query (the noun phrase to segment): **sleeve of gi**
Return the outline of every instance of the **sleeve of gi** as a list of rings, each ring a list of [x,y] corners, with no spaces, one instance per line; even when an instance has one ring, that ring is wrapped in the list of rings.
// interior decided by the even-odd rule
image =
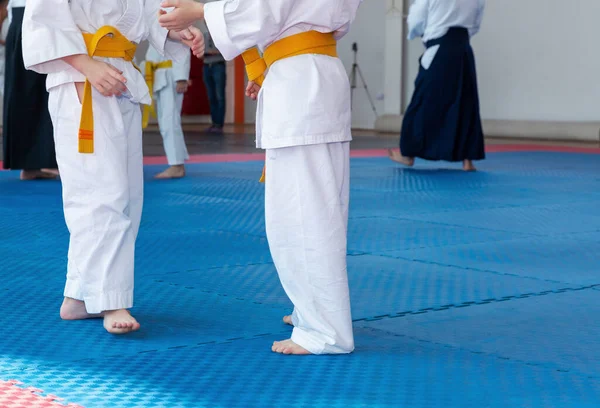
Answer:
[[[25,68],[44,74],[73,70],[73,68],[60,59],[67,56],[81,54],[87,54],[87,49],[81,32],[73,20],[69,5],[69,0],[27,0],[22,28],[23,56]]]
[[[334,38],[339,41],[342,38],[349,32],[351,24],[355,21],[356,15],[358,9],[363,0],[345,0],[346,6],[343,10],[345,11],[345,15],[342,16],[342,18],[345,22],[342,27],[335,31]]]
[[[479,32],[482,22],[484,13],[485,5],[485,0],[480,0],[476,16],[475,22],[473,27],[470,31],[469,33],[471,37],[475,35]]]
[[[408,30],[408,39],[411,40],[418,37],[422,37],[425,32],[427,22],[428,8],[428,0],[415,0],[411,6],[409,12],[407,20]]]
[[[295,0],[222,0],[205,4],[204,12],[205,20],[214,43],[226,60],[232,60],[246,50],[254,47],[260,43],[267,43],[273,41],[279,33],[282,21],[284,22],[287,11],[291,9]]]
[[[185,81],[189,80],[190,75],[191,63],[191,53],[188,49],[187,57],[184,61],[178,62],[173,62],[172,71],[172,76],[175,81]]]
[[[174,62],[183,62],[190,54],[189,47],[179,42],[168,39],[168,35],[169,31],[161,26],[158,21],[160,6],[160,0],[144,0],[144,16],[147,28],[145,39],[149,40],[150,44],[162,55]]]

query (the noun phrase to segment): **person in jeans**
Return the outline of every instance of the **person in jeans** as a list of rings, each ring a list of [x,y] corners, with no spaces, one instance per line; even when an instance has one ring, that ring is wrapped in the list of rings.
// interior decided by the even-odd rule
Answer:
[[[226,83],[226,65],[225,60],[222,55],[216,47],[208,31],[205,31],[205,40],[206,48],[204,60],[204,80],[207,91],[209,101],[212,124],[207,131],[208,133],[221,134],[223,133],[226,105],[225,97]]]

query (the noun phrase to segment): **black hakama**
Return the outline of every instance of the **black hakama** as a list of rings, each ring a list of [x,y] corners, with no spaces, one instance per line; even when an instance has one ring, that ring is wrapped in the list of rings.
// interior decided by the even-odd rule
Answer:
[[[43,168],[56,169],[57,165],[56,160],[52,124],[48,109],[48,93],[46,89],[46,76],[25,69],[22,54],[22,24],[24,12],[24,8],[12,8],[12,19],[6,39],[6,57],[3,126],[3,148],[4,158],[3,165],[5,169],[39,170]]]
[[[415,84],[414,94],[405,114],[402,126],[400,145],[401,154],[405,157],[415,157],[427,160],[459,161],[468,160],[480,160],[485,158],[484,139],[480,116],[475,60],[471,46],[468,29],[456,27],[450,29],[446,35],[441,38],[429,41],[425,44],[428,49],[438,44],[440,46],[428,70],[421,65]]]

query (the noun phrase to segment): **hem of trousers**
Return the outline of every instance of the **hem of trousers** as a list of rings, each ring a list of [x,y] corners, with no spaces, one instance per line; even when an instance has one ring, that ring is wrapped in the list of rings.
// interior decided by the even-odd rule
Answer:
[[[67,278],[67,281],[65,287],[64,293],[64,297],[65,297],[81,301],[84,301],[84,297],[83,293],[80,288],[80,286],[77,280],[75,280]]]
[[[476,161],[485,160],[485,155],[483,156],[478,155],[473,157],[469,157],[468,155],[463,158],[458,158],[438,156],[430,156],[425,154],[415,153],[410,152],[406,153],[401,149],[401,154],[405,157],[417,158],[423,160],[429,161],[433,161],[437,162],[438,161],[451,162],[455,163],[457,162],[461,162],[465,160],[469,160]]]
[[[302,329],[297,327],[294,327],[291,338],[293,342],[302,347],[311,353],[315,355],[319,355],[324,353],[324,346],[319,344],[315,340],[311,338],[312,336]]]
[[[328,344],[324,344],[321,342],[315,340],[313,335],[312,335],[305,330],[295,326],[292,335],[291,340],[308,351],[312,354],[316,355],[331,354],[348,354],[352,353],[355,349],[349,350],[344,350],[337,346],[333,346]]]
[[[185,164],[189,159],[189,157],[185,158],[187,159],[179,160],[171,160],[167,159],[168,165],[171,166],[185,165]]]
[[[128,290],[124,291],[118,291],[106,292],[90,296],[84,296],[84,300],[87,312],[91,314],[98,314],[107,311],[125,309],[129,309],[133,307],[133,290]]]

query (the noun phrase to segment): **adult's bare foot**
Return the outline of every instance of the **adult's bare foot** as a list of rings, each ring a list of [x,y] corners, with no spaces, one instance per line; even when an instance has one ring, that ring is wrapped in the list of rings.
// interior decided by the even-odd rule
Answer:
[[[80,320],[98,318],[104,317],[102,313],[98,314],[89,314],[86,309],[85,304],[83,301],[65,297],[62,305],[60,309],[60,317],[64,320]]]
[[[184,165],[174,165],[176,166],[171,166],[164,171],[158,174],[153,178],[157,179],[172,179],[183,178],[186,174]]]
[[[112,334],[124,334],[132,332],[139,330],[140,325],[132,315],[125,309],[119,309],[121,310],[107,311],[104,312],[104,326],[107,331]]]
[[[388,153],[389,157],[391,160],[406,166],[411,167],[414,165],[414,159],[415,158],[402,156],[400,152],[389,148]]]
[[[54,177],[59,177],[60,175],[59,170],[57,169],[41,169],[41,172],[46,173],[52,175],[56,176]]]
[[[45,171],[37,170],[22,170],[20,175],[20,179],[25,181],[36,180],[47,180],[56,179],[57,177],[56,175],[44,172]]]
[[[273,342],[272,350],[273,352],[286,355],[311,355],[311,353],[291,340],[291,339],[277,342]]]
[[[471,160],[464,160],[463,163],[463,170],[465,171],[472,172],[476,171],[476,169]]]

